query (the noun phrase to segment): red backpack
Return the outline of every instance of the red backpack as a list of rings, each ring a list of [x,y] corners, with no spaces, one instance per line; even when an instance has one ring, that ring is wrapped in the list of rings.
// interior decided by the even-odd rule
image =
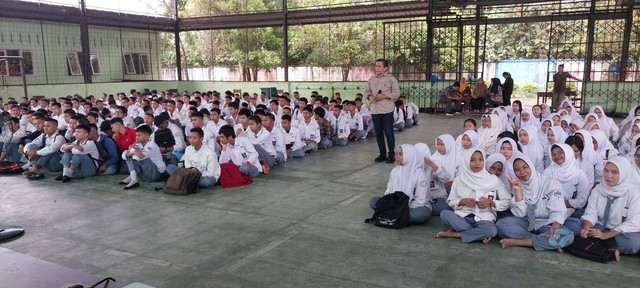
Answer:
[[[241,173],[236,165],[232,163],[220,163],[221,171],[221,175],[219,180],[220,184],[223,188],[227,188],[243,186],[248,185],[252,183],[252,179],[250,176],[241,174]]]
[[[15,162],[5,161],[0,161],[0,174],[18,174],[23,172],[23,170],[19,164]]]

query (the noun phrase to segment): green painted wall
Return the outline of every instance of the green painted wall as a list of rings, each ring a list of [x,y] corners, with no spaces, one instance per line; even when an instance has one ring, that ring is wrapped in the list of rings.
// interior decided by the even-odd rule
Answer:
[[[0,18],[0,50],[11,49],[31,50],[33,55],[34,75],[27,75],[27,83],[31,85],[36,84],[66,84],[83,83],[83,76],[68,76],[67,52],[81,51],[80,36],[80,27],[76,25],[34,21],[26,21]],[[160,56],[158,44],[159,36],[157,32],[89,26],[90,53],[98,53],[102,74],[92,76],[92,83],[106,82],[160,80]],[[137,75],[123,75],[123,53],[145,53],[149,55],[152,73]],[[22,77],[0,76],[0,86],[15,85],[22,85]]]

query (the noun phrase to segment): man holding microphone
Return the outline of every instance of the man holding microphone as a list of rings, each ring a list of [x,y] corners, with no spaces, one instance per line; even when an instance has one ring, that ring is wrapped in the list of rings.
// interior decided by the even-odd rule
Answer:
[[[394,118],[393,114],[395,107],[394,102],[400,97],[400,91],[398,82],[393,76],[388,73],[388,61],[384,59],[378,59],[375,63],[375,75],[371,77],[368,81],[365,93],[371,104],[370,107],[376,138],[380,153],[374,162],[381,162],[386,160],[386,163],[394,164],[395,160],[395,141],[393,127]],[[388,153],[385,144],[385,137],[389,152]]]

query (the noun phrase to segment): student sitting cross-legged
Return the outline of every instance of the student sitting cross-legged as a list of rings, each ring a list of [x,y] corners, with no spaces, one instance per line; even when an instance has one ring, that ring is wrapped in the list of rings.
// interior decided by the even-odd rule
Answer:
[[[397,165],[391,172],[385,193],[385,195],[393,193],[397,191],[401,191],[409,197],[409,223],[422,223],[427,221],[431,216],[431,203],[427,200],[430,199],[428,181],[421,167],[425,161],[421,158],[413,145],[405,144],[399,146],[395,158]],[[377,201],[382,197],[372,197],[369,203],[370,208],[375,209]]]
[[[61,181],[64,183],[70,182],[74,173],[81,177],[85,177],[96,176],[98,167],[96,161],[99,157],[99,152],[94,140],[89,139],[90,127],[87,125],[81,124],[75,127],[75,134],[74,132],[75,141],[63,144],[60,150],[63,154],[62,158],[60,162],[63,166],[63,173],[54,180]]]
[[[238,166],[240,172],[253,178],[259,176],[260,172],[262,172],[262,166],[259,161],[259,155],[254,146],[247,137],[236,137],[233,127],[226,125],[219,129],[219,139],[222,150],[219,161],[221,163],[227,163],[231,162]]]
[[[159,148],[156,143],[150,140],[151,127],[144,125],[136,128],[136,142],[132,144],[129,148],[122,153],[122,159],[126,161],[126,165],[130,175],[119,184],[126,185],[123,190],[127,190],[139,187],[138,176],[142,181],[149,182],[154,182],[160,180],[166,169],[165,163],[163,162],[162,155]]]
[[[216,153],[203,143],[204,137],[204,132],[202,128],[196,127],[190,130],[189,141],[190,145],[185,149],[185,153],[182,157],[185,168],[194,168],[201,172],[201,177],[198,182],[198,186],[201,187],[206,188],[214,186],[221,174],[221,169],[217,159]],[[172,175],[178,167],[174,165],[167,165],[167,174]]]
[[[269,174],[270,168],[275,165],[276,156],[276,152],[272,140],[271,133],[265,129],[262,125],[262,119],[258,116],[254,115],[254,116],[249,117],[248,121],[249,125],[249,130],[246,134],[246,138],[253,144],[255,149],[258,153],[260,162],[262,166],[262,170],[264,174]]]
[[[62,145],[66,143],[65,137],[58,133],[57,121],[53,119],[47,119],[44,123],[44,133],[39,136],[24,147],[24,153],[31,164],[31,170],[24,172],[28,179],[33,180],[38,180],[44,178],[44,174],[41,173],[41,168],[45,168],[52,172],[58,172],[62,170],[62,165],[60,164],[61,156],[59,151]]]
[[[283,115],[281,123],[284,133],[286,152],[288,157],[301,158],[305,156],[305,153],[303,149],[304,145],[299,130],[292,125],[292,119],[290,115]]]
[[[0,136],[0,161],[5,160],[15,162],[20,162],[22,155],[21,156],[18,149],[18,145],[21,139],[25,134],[20,128],[19,118],[12,117],[8,119],[6,124],[6,128],[2,130],[2,134]]]

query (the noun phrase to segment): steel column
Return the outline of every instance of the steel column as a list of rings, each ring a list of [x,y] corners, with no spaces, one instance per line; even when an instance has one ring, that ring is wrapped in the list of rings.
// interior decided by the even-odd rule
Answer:
[[[85,0],[80,0],[80,34],[81,48],[83,55],[83,73],[84,83],[92,83],[92,71],[90,59],[89,34],[88,23],[87,25],[86,5]]]
[[[180,35],[180,30],[178,14],[178,0],[173,0],[174,8],[174,22],[175,20],[174,29],[174,41],[175,49],[176,57],[175,55],[176,60],[176,64],[177,78],[178,81],[182,81],[182,69],[181,58]]]
[[[284,64],[283,62],[284,70],[284,81],[287,82],[289,81],[288,68],[289,68],[288,41],[288,11],[287,0],[283,0],[283,43],[283,52]]]

